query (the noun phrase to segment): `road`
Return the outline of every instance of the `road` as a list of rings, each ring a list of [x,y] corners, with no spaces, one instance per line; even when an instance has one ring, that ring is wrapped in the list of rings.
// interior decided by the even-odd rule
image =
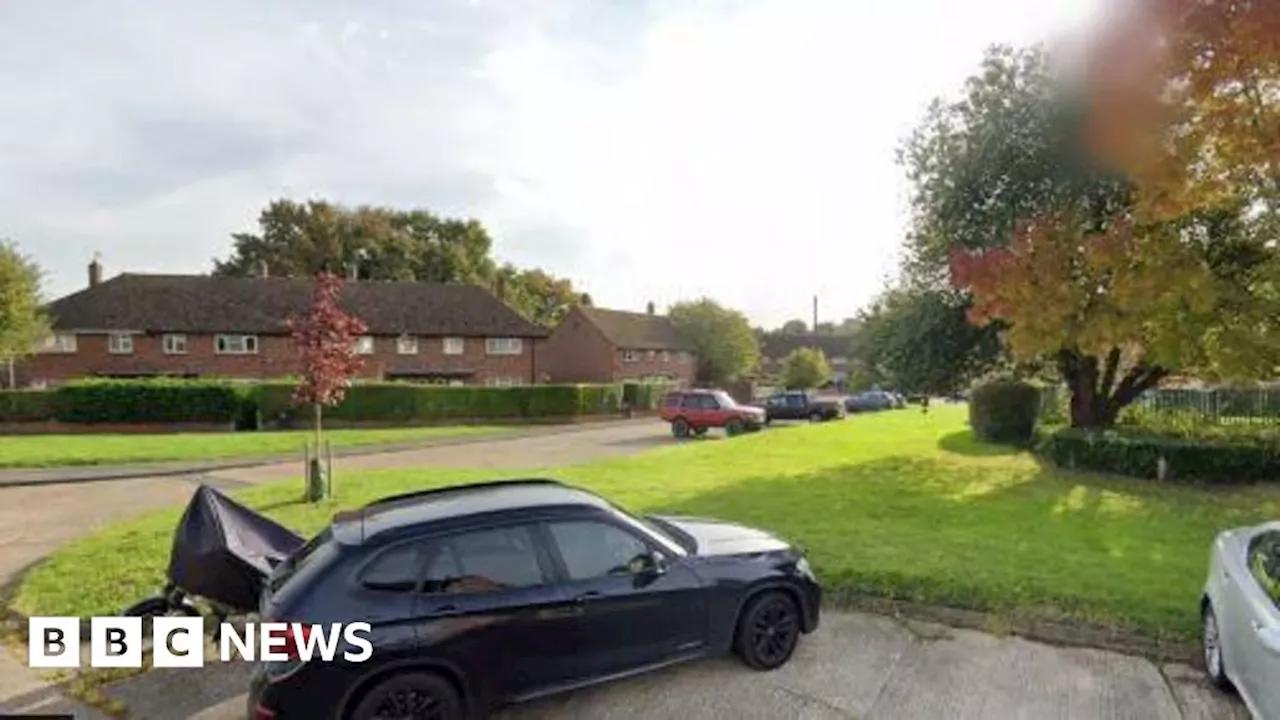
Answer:
[[[502,720],[714,718],[1045,718],[1208,719],[1248,717],[1238,703],[1207,687],[1197,670],[1178,665],[1158,666],[1146,660],[1098,650],[1057,648],[1016,638],[900,621],[874,615],[828,612],[818,633],[805,639],[791,664],[768,675],[749,671],[730,659],[706,661],[505,711]],[[105,524],[149,510],[185,502],[198,481],[230,488],[299,474],[295,463],[245,470],[224,470],[200,476],[136,479],[65,485],[0,488],[0,578],[9,583],[24,568],[71,539]],[[669,444],[662,427],[650,421],[587,427],[570,432],[334,460],[340,471],[361,468],[431,466],[514,468],[567,464]],[[132,719],[242,720],[247,666],[231,664],[203,669],[157,671],[110,686],[107,694],[126,703]],[[81,719],[104,717],[68,702],[24,668],[24,661],[0,650],[0,712],[73,712]]]

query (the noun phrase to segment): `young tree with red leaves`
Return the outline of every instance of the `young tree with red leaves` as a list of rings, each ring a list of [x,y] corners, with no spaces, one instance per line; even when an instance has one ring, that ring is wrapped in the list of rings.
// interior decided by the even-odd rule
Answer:
[[[361,319],[343,310],[339,303],[343,282],[340,277],[323,270],[315,276],[310,306],[307,314],[290,318],[288,323],[302,363],[302,379],[294,391],[293,400],[296,405],[310,405],[313,409],[315,440],[315,454],[308,468],[308,500],[315,502],[329,495],[330,485],[318,457],[321,448],[323,407],[336,405],[343,399],[351,377],[361,369],[363,362],[356,353],[355,342],[368,328]]]

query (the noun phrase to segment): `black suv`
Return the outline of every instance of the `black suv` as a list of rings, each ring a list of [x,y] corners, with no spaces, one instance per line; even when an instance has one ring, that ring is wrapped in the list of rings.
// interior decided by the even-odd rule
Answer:
[[[549,480],[517,480],[468,485],[389,498],[343,515],[273,572],[261,602],[261,620],[312,625],[363,621],[371,623],[373,654],[363,664],[344,661],[342,643],[333,662],[309,661],[264,662],[256,668],[249,698],[250,717],[259,720],[298,718],[372,719],[393,717],[478,718],[499,706],[628,675],[685,660],[734,652],[750,667],[767,671],[788,662],[801,635],[817,629],[821,590],[802,552],[766,532],[713,520],[673,517],[634,517],[593,494]]]

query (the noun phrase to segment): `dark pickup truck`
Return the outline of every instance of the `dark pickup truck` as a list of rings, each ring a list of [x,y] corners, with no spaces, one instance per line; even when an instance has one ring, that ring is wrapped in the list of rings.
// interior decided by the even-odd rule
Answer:
[[[843,403],[837,398],[825,399],[807,391],[788,391],[770,396],[757,404],[765,409],[767,423],[776,420],[808,420],[816,422],[843,418],[846,413]]]

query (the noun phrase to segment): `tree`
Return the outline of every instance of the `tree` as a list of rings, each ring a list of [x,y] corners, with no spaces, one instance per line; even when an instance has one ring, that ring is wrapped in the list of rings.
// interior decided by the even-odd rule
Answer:
[[[233,252],[227,260],[214,260],[216,276],[250,276],[264,266],[271,275],[306,278],[322,270],[346,275],[353,270],[361,280],[440,282],[475,284],[491,289],[530,321],[551,326],[579,299],[569,280],[556,277],[542,269],[520,269],[510,264],[498,265],[491,255],[493,242],[486,229],[477,220],[442,218],[427,210],[364,206],[351,208],[316,199],[302,203],[281,199],[270,203],[259,216],[257,233],[233,233]]]
[[[887,289],[863,314],[852,359],[859,368],[858,379],[862,385],[880,384],[905,392],[938,395],[953,393],[1001,363],[1002,355],[998,323],[979,327],[969,322],[967,314],[970,304],[969,297],[954,291],[904,286]]]
[[[352,376],[361,369],[363,362],[356,352],[355,341],[367,330],[365,322],[341,309],[339,299],[343,286],[342,278],[322,270],[316,274],[309,310],[305,315],[289,318],[289,326],[302,363],[302,379],[295,389],[293,399],[295,404],[311,406],[313,410],[315,447],[308,469],[307,498],[312,502],[328,497],[332,488],[327,468],[322,469],[320,457],[322,442],[322,407],[337,405],[343,398]]]
[[[43,273],[35,261],[22,254],[15,242],[0,242],[0,357],[6,361],[9,387],[14,387],[13,366],[14,361],[33,352],[39,342],[50,332],[50,323],[41,306],[40,289]]]
[[[808,332],[808,325],[804,320],[796,319],[792,319],[784,323],[780,329],[780,333],[792,335],[800,335]]]
[[[820,349],[804,347],[800,347],[792,351],[784,360],[783,376],[786,387],[794,389],[805,389],[820,386],[831,378],[832,374],[830,366],[825,355]]]
[[[1091,134],[1093,151],[1127,171],[1138,188],[1137,207],[1147,219],[1175,219],[1190,212],[1238,203],[1267,205],[1273,213],[1280,195],[1280,97],[1275,93],[1280,80],[1280,4],[1272,0],[1133,0],[1111,15],[1093,50]]]
[[[738,379],[753,369],[759,360],[759,349],[756,337],[746,316],[740,312],[726,308],[707,297],[690,302],[677,303],[670,308],[668,315],[677,328],[695,345],[698,355],[697,376],[700,381],[711,383],[725,383]]]

